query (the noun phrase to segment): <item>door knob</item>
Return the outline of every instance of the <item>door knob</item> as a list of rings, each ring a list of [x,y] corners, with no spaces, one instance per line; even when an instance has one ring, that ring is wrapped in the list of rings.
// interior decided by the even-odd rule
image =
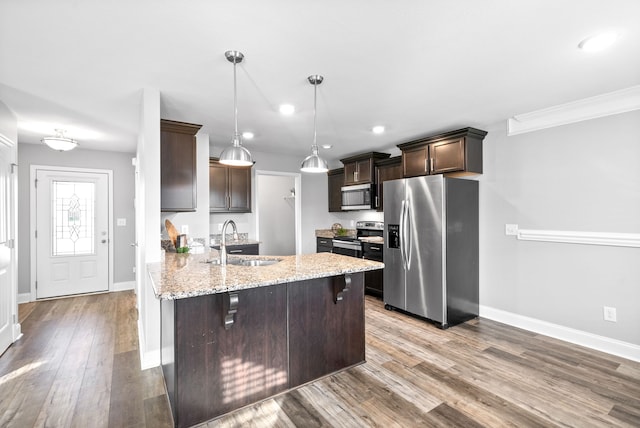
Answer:
[[[107,241],[108,240],[104,239],[100,241],[103,243],[106,243]]]

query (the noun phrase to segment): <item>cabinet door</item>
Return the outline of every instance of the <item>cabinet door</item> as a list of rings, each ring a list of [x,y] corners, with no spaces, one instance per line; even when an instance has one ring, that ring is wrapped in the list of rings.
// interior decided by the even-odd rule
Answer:
[[[196,143],[194,135],[165,131],[161,131],[161,210],[170,212],[189,211],[196,211]]]
[[[239,291],[237,308],[232,326],[225,330],[224,321],[229,309],[229,293],[216,294],[177,300],[175,310],[177,387],[175,391],[176,426],[183,427],[194,425],[288,389],[287,356],[287,284],[282,284]]]
[[[363,160],[357,162],[357,178],[356,183],[372,183],[372,159],[367,159]]]
[[[332,246],[333,248],[332,239],[328,238],[325,238],[317,237],[317,253],[324,252],[332,252]]]
[[[209,169],[209,204],[210,212],[226,212],[228,209],[228,188],[227,167],[216,162],[210,162]]]
[[[427,161],[428,159],[428,150],[426,144],[425,146],[404,150],[402,154],[403,170],[403,176],[406,177],[421,176],[426,175],[429,173]]]
[[[359,181],[357,181],[358,166],[358,162],[352,162],[344,165],[344,185],[348,185],[355,184]]]
[[[229,191],[228,189],[229,201],[229,206],[228,208],[230,212],[239,212],[246,213],[251,212],[251,167],[228,167]]]
[[[376,198],[376,205],[377,211],[383,211],[383,183],[386,181],[403,178],[403,173],[402,164],[399,158],[396,164],[392,164],[376,166],[376,192],[377,190]]]
[[[345,283],[344,276],[321,278],[296,283],[289,286],[289,344],[290,354],[289,367],[290,387],[294,387],[349,366],[363,362],[365,358],[364,327],[364,273],[350,274],[351,280],[349,290],[341,294],[342,300],[335,301],[336,293],[343,290]]]
[[[430,155],[432,162],[432,169],[431,174],[435,174],[465,170],[465,155],[464,138],[460,138],[458,139],[429,144]]]
[[[344,184],[344,169],[338,170],[333,170],[328,173],[328,212],[338,212],[342,211],[341,207],[342,203],[342,199],[341,188]]]

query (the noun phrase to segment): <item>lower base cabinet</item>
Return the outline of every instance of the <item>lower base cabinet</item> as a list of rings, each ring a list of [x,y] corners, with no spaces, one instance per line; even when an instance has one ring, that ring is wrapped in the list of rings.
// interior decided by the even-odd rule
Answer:
[[[161,351],[162,367],[175,425],[179,427],[192,426],[345,368],[365,362],[364,313],[364,272],[348,275],[330,277],[182,299],[161,301]]]

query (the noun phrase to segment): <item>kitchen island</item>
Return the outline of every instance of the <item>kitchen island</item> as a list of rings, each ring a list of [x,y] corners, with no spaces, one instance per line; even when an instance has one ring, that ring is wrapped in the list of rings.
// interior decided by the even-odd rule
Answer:
[[[205,262],[217,259],[218,253],[213,249],[210,253],[197,255],[166,253],[164,262],[148,265],[148,271],[161,306],[161,352],[162,366],[175,424],[180,427],[192,426],[335,372],[364,362],[364,272],[384,268],[382,263],[328,253],[273,257],[261,256],[229,257],[229,263],[246,263],[223,266]],[[274,263],[261,266],[246,266],[257,263]]]

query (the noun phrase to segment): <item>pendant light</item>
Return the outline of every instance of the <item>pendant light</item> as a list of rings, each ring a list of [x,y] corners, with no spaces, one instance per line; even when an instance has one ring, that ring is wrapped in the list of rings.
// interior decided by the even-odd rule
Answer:
[[[312,75],[308,77],[309,82],[314,86],[314,126],[313,143],[311,147],[311,155],[305,158],[301,166],[301,172],[320,173],[328,172],[328,167],[327,162],[318,155],[317,134],[316,118],[317,114],[316,112],[317,98],[317,85],[321,84],[323,80],[323,76],[319,75]]]
[[[219,162],[223,164],[235,166],[249,166],[253,164],[252,158],[250,152],[242,146],[241,134],[238,131],[237,114],[238,116],[237,105],[236,70],[236,64],[243,61],[244,55],[238,51],[226,51],[225,55],[228,61],[233,63],[234,71],[234,120],[235,126],[234,135],[232,141],[232,145],[224,149],[220,155]]]
[[[65,130],[61,129],[55,129],[56,135],[49,137],[44,137],[41,141],[52,149],[60,151],[68,151],[73,149],[78,146],[78,142],[70,138],[65,137],[64,134]]]

